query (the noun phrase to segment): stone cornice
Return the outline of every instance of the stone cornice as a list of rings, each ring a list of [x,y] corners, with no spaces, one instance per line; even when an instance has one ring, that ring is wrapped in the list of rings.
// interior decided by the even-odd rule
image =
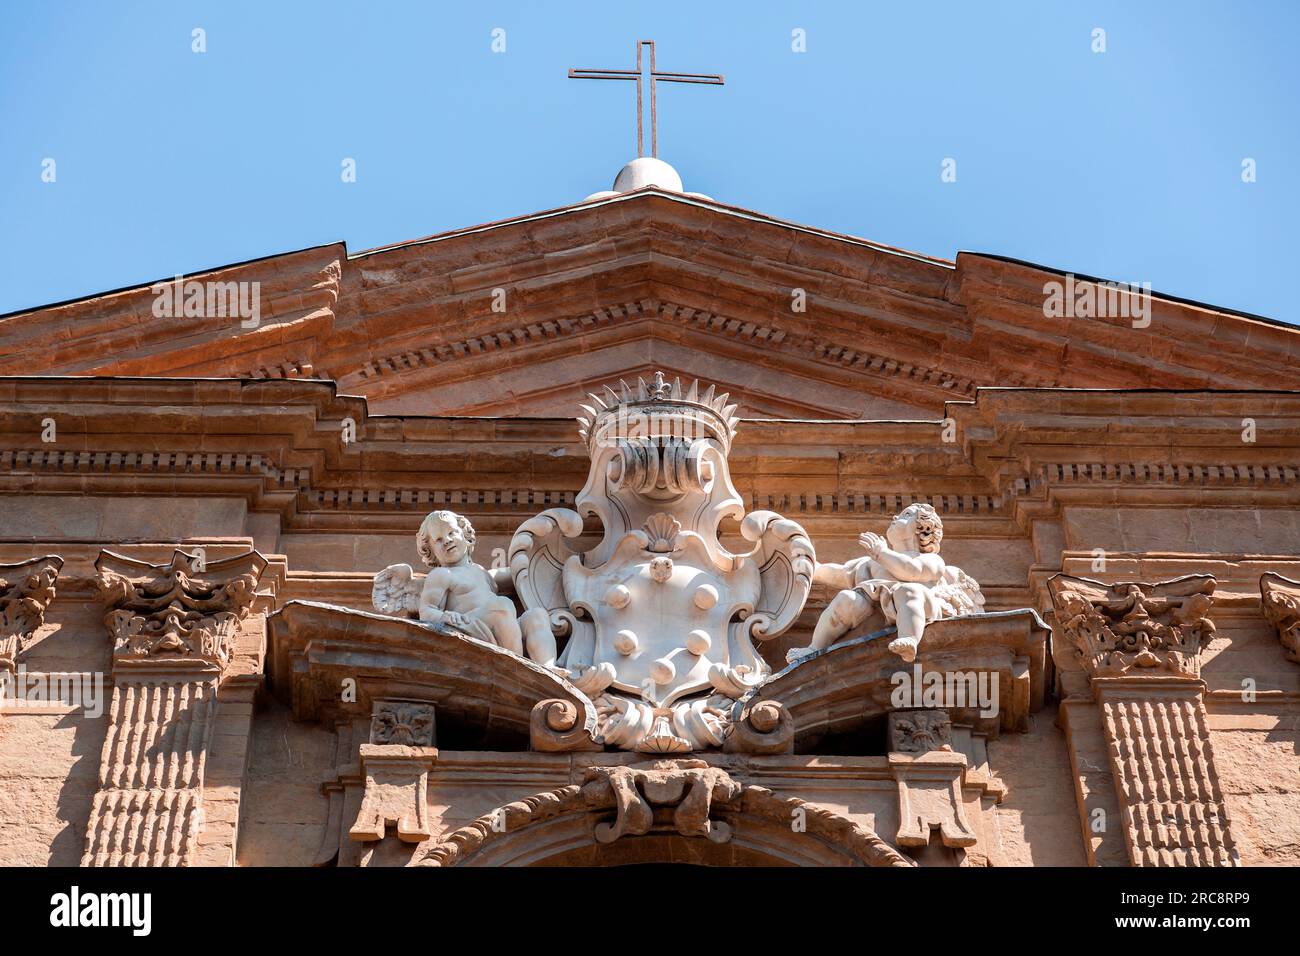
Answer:
[[[153,314],[155,284],[174,282],[174,276],[163,277],[153,283],[0,317],[0,375],[30,372],[71,374],[134,375],[230,374],[250,366],[310,362],[314,340],[329,336],[341,288],[345,251],[343,244],[333,244],[184,275],[186,282],[257,282],[260,322],[257,328],[240,328],[240,319],[226,316],[159,318]]]
[[[843,387],[934,408],[952,396],[973,397],[981,368],[973,362],[964,377],[933,366],[920,352],[910,361],[898,357],[898,345],[882,342],[883,354],[874,352],[847,336],[841,342],[819,334],[819,326],[794,314],[758,321],[739,319],[666,301],[649,299],[598,309],[589,314],[524,324],[506,319],[498,327],[468,338],[429,337],[426,341],[376,358],[340,376],[341,388],[384,399],[437,385],[441,403],[457,393],[447,385],[518,366],[517,352],[530,349],[529,362],[538,362],[537,349],[546,347],[558,355],[587,354],[602,346],[594,336],[606,332],[608,345],[619,345],[638,334],[650,340],[673,341],[685,334],[704,348],[740,348],[739,357],[749,359],[757,349],[769,357],[780,356],[784,366],[774,370],[770,389],[758,391],[756,401],[777,402],[783,372],[801,369],[807,374],[816,373],[825,386],[836,373]],[[497,414],[502,399],[488,393],[467,404],[461,399],[454,409],[461,414]],[[845,399],[843,409],[851,413],[863,400]],[[823,405],[823,413],[831,412],[833,405]]]
[[[567,502],[583,481],[587,458],[572,419],[426,417],[370,415],[365,399],[339,395],[331,382],[122,378],[0,377],[0,440],[0,493],[117,494],[143,491],[245,497],[251,510],[280,512],[289,528],[303,515],[366,514],[377,528],[408,508],[442,504],[502,515]],[[1300,392],[1194,392],[980,389],[974,402],[949,403],[950,428],[940,421],[743,420],[735,444],[733,477],[751,505],[809,516],[883,514],[911,502],[918,488],[946,516],[973,518],[1051,513],[1062,502],[1188,505],[1205,498],[1289,507],[1300,495],[1300,471],[1290,460],[1300,437]],[[42,423],[49,417],[59,426],[56,442],[41,442]],[[1255,442],[1242,442],[1242,419],[1256,421]],[[347,420],[355,426],[356,441],[343,441]],[[466,462],[473,462],[473,484],[467,480]]]

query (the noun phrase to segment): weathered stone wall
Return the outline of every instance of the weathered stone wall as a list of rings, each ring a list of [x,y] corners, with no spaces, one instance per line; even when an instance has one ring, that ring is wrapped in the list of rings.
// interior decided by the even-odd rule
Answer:
[[[1048,706],[1030,718],[1029,731],[1023,734],[1004,734],[989,744],[989,762],[1009,789],[1003,802],[996,810],[997,833],[1004,864],[1014,866],[1081,866],[1086,864],[1079,824],[1079,815],[1070,778],[1070,767],[1064,734],[1056,724],[1056,706]]]
[[[54,672],[88,672],[101,677],[100,715],[92,717],[83,708],[63,707],[49,714],[10,705],[0,709],[0,865],[78,866],[85,848],[87,823],[98,784],[101,752],[108,724],[110,646],[104,634],[102,607],[91,598],[59,597],[53,602],[23,664],[32,675]]]

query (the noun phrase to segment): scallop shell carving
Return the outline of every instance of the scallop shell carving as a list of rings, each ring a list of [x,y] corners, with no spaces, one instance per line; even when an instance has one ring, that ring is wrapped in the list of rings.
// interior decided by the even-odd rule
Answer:
[[[675,540],[681,529],[681,523],[670,515],[663,512],[651,515],[642,528],[649,539],[647,550],[654,553],[670,553],[673,549]]]

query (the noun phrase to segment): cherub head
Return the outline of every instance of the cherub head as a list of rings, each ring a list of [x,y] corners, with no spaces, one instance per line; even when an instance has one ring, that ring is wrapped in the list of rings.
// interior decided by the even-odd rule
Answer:
[[[896,516],[886,532],[886,538],[891,548],[901,551],[916,551],[922,553],[935,553],[939,552],[943,531],[942,523],[934,508],[928,504],[917,503],[909,506]]]
[[[455,565],[468,562],[473,552],[476,536],[472,525],[465,517],[450,511],[443,510],[430,513],[423,521],[417,535],[417,548],[424,563],[429,567]]]

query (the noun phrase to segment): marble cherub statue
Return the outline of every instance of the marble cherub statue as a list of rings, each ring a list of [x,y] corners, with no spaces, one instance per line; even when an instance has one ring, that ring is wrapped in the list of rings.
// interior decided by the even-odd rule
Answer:
[[[417,550],[429,570],[422,584],[414,580],[412,568],[406,564],[390,565],[374,577],[371,602],[382,613],[414,615],[422,622],[453,629],[469,636],[523,655],[523,642],[513,600],[497,591],[500,586],[510,581],[508,568],[495,573],[472,561],[476,533],[467,518],[449,510],[431,512],[422,522],[417,535]]]
[[[812,580],[841,588],[821,615],[815,627],[811,645],[790,650],[786,661],[793,663],[840,640],[864,622],[877,602],[886,618],[897,626],[897,635],[888,648],[906,661],[914,660],[927,622],[981,611],[985,600],[977,582],[958,567],[946,564],[939,554],[943,525],[932,505],[915,503],[896,515],[883,537],[867,531],[858,538],[867,555],[839,564],[818,564]]]

